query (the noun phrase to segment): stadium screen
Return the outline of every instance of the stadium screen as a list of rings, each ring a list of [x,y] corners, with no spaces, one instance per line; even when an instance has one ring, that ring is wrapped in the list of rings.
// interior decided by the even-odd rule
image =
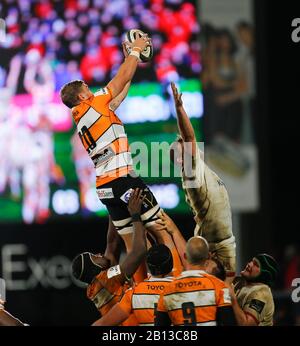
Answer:
[[[136,170],[151,188],[161,206],[169,212],[183,213],[188,210],[178,175],[169,164],[168,151],[158,151],[155,146],[173,142],[177,133],[176,119],[169,86],[170,81],[176,82],[182,92],[185,105],[199,139],[201,135],[201,118],[203,110],[201,87],[199,76],[201,69],[199,31],[195,1],[170,0],[160,1],[87,0],[47,1],[39,2],[28,0],[0,3],[0,17],[5,20],[6,34],[0,46],[0,222],[10,222],[41,223],[63,217],[91,217],[108,215],[106,209],[98,199],[95,189],[95,175],[92,163],[82,146],[69,111],[60,101],[58,92],[63,84],[74,79],[84,79],[94,91],[108,82],[115,74],[123,59],[121,44],[125,32],[132,28],[139,28],[151,36],[154,49],[153,59],[148,63],[140,64],[127,97],[116,113],[124,123],[131,147]],[[146,146],[147,150],[141,154],[140,146]]]

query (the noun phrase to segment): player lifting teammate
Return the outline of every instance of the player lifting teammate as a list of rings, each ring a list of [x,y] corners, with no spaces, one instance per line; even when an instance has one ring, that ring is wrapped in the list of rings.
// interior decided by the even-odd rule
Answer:
[[[141,196],[143,191],[136,188],[130,196],[128,204],[128,210],[131,216],[136,216],[133,222],[134,234],[133,239],[132,248],[121,263],[117,265],[113,265],[106,257],[99,254],[95,255],[88,252],[82,253],[75,257],[72,263],[72,274],[76,279],[88,284],[87,291],[88,298],[93,301],[102,316],[106,314],[121,298],[126,290],[129,286],[130,279],[137,269],[140,264],[144,259],[147,251],[145,229],[139,217],[142,204],[145,198]],[[136,320],[131,319],[124,321],[124,325],[136,325]]]

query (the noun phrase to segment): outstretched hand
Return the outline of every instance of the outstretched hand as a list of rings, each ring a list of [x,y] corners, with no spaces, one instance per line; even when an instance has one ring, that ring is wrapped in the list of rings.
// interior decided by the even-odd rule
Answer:
[[[179,107],[183,105],[182,97],[182,93],[179,93],[177,88],[174,82],[172,82],[171,85],[172,90],[173,94],[173,96],[176,108],[177,107]]]
[[[132,43],[132,47],[135,48],[140,48],[141,52],[149,45],[151,44],[151,40],[148,36],[148,34],[143,34],[145,35],[140,36],[134,41]]]
[[[131,216],[135,214],[140,214],[141,210],[141,207],[146,195],[142,196],[143,189],[135,188],[137,189],[133,190],[130,196],[128,203],[128,210]]]
[[[156,222],[160,227],[155,228],[160,231],[166,230],[168,233],[173,234],[177,231],[178,231],[178,229],[176,225],[170,217],[163,211],[162,211],[159,216],[159,218]]]

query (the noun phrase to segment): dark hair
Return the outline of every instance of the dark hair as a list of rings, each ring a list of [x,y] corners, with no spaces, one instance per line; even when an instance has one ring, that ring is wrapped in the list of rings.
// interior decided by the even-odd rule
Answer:
[[[79,103],[78,96],[78,95],[81,90],[81,88],[84,83],[82,80],[75,80],[66,84],[61,88],[60,92],[60,96],[63,103],[69,108],[71,108],[75,106]]]
[[[214,257],[210,259],[216,263],[216,267],[211,274],[223,281],[226,279],[226,272],[224,266],[220,260],[215,257]]]
[[[173,261],[172,254],[170,250],[166,245],[162,244],[158,244],[151,247],[148,251],[146,260],[150,273],[155,276],[160,275],[165,275],[171,272],[173,267]]]

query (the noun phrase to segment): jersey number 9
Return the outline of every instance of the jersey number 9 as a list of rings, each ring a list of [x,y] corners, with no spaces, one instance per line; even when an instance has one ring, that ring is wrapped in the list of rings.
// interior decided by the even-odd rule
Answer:
[[[195,307],[193,303],[191,302],[187,302],[182,304],[182,309],[184,320],[184,325],[196,325],[196,320]]]

